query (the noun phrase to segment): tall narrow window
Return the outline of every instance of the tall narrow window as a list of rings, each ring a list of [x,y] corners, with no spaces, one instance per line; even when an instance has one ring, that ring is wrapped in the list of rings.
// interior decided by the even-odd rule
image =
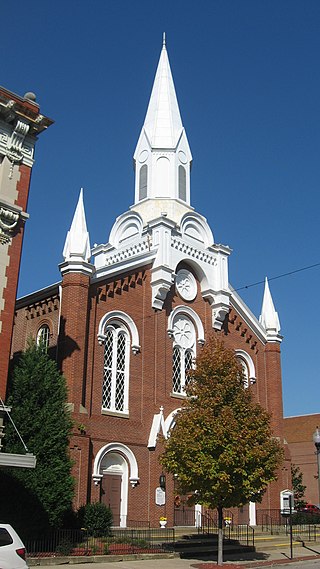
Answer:
[[[102,392],[102,410],[108,410],[125,413],[128,412],[128,394],[129,372],[129,353],[130,344],[128,330],[120,323],[107,324],[105,331],[104,364],[104,372]]]
[[[147,196],[148,173],[148,169],[147,165],[143,165],[140,169],[139,176],[139,200],[145,199]]]
[[[180,165],[178,171],[179,197],[180,200],[186,201],[186,171],[184,167]]]
[[[236,349],[235,352],[238,360],[242,367],[244,379],[243,383],[245,388],[247,388],[251,385],[256,384],[256,375],[254,363],[250,355],[245,351],[241,349]]]
[[[184,394],[188,379],[188,373],[192,368],[195,355],[195,343],[196,337],[194,324],[185,314],[177,314],[177,316],[174,320],[173,325],[173,337],[174,341],[173,352],[172,375],[172,391],[176,394]]]
[[[243,383],[244,388],[248,388],[249,386],[249,374],[248,367],[246,363],[242,358],[238,357],[238,360],[242,367],[243,375],[244,382]]]
[[[49,326],[47,324],[43,324],[39,329],[37,333],[36,342],[37,346],[44,348],[42,349],[46,351],[49,345],[50,331],[50,330]]]

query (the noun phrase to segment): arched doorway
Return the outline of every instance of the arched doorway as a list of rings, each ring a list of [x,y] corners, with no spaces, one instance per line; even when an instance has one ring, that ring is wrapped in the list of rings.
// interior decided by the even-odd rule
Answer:
[[[97,486],[100,482],[100,496],[101,502],[105,503],[111,510],[113,514],[113,525],[123,527],[127,527],[128,496],[129,481],[133,488],[138,484],[139,481],[137,461],[131,449],[121,443],[109,443],[100,449],[95,458],[93,472],[93,478]]]
[[[128,466],[124,457],[120,454],[113,452],[109,452],[104,457],[101,463],[100,469],[102,474],[101,485],[101,502],[103,503],[111,509],[113,516],[113,526],[126,527],[127,503],[128,479]]]

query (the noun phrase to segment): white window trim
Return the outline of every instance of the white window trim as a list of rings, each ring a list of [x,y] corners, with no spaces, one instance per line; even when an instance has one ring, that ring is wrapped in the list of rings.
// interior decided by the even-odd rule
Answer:
[[[112,358],[111,381],[111,386],[110,407],[105,407],[101,404],[102,411],[109,411],[124,414],[128,414],[129,410],[129,380],[130,358],[130,342],[129,333],[126,327],[120,325],[120,328],[114,328],[112,340]],[[115,402],[116,400],[116,388],[117,366],[117,357],[118,339],[120,332],[124,334],[125,338],[125,358],[124,381],[124,391],[123,410],[117,410]],[[112,326],[112,322],[106,326]]]
[[[124,312],[120,311],[110,311],[101,318],[98,328],[98,340],[100,345],[104,344],[106,336],[104,332],[107,325],[112,323],[112,321],[117,321],[122,322],[126,325],[130,332],[131,336],[131,348],[134,354],[137,354],[141,349],[138,330],[133,320],[129,315]]]
[[[204,329],[200,318],[194,310],[188,306],[184,305],[178,305],[170,314],[168,320],[168,327],[167,331],[169,336],[173,339],[173,324],[174,320],[178,314],[183,314],[189,317],[192,321],[196,329],[196,333],[197,339],[198,344],[202,345],[205,343],[204,334]]]
[[[247,365],[248,369],[249,378],[248,378],[251,385],[255,383],[256,383],[256,378],[255,367],[252,359],[250,355],[245,351],[241,349],[236,349],[235,352],[236,356],[243,360],[244,360]]]
[[[92,478],[97,486],[100,482],[103,475],[100,473],[101,467],[101,463],[103,458],[107,453],[112,452],[119,453],[125,456],[128,462],[130,469],[129,480],[133,488],[139,483],[138,464],[134,454],[129,447],[121,443],[109,443],[100,449],[97,454],[94,461],[93,471]]]
[[[40,344],[40,340],[41,340],[43,344],[43,336],[41,332],[45,329],[48,330],[47,338],[46,339],[45,346],[43,346],[47,349],[49,346],[50,342],[51,330],[49,325],[47,322],[43,322],[38,329],[36,336],[36,344],[39,348]]]

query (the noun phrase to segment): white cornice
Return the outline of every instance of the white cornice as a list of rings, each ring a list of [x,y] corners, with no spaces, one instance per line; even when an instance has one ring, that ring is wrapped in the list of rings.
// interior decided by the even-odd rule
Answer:
[[[81,273],[90,276],[93,274],[95,269],[93,265],[84,261],[74,260],[70,259],[70,260],[64,262],[58,265],[62,276],[63,275],[70,273]]]
[[[241,298],[232,287],[230,284],[229,286],[231,294],[230,299],[230,303],[239,314],[249,328],[254,332],[261,342],[266,343],[268,342],[266,333],[264,329],[261,325],[258,320],[250,310]]]

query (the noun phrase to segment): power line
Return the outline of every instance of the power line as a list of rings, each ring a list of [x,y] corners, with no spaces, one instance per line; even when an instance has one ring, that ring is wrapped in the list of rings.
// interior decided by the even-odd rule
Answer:
[[[320,262],[318,263],[301,268],[285,273],[272,277],[268,278],[269,283],[270,281],[285,277],[300,272],[313,268],[320,266]],[[247,285],[235,289],[233,290],[237,291],[250,288],[257,285],[264,284],[265,280],[261,281],[260,281]]]

